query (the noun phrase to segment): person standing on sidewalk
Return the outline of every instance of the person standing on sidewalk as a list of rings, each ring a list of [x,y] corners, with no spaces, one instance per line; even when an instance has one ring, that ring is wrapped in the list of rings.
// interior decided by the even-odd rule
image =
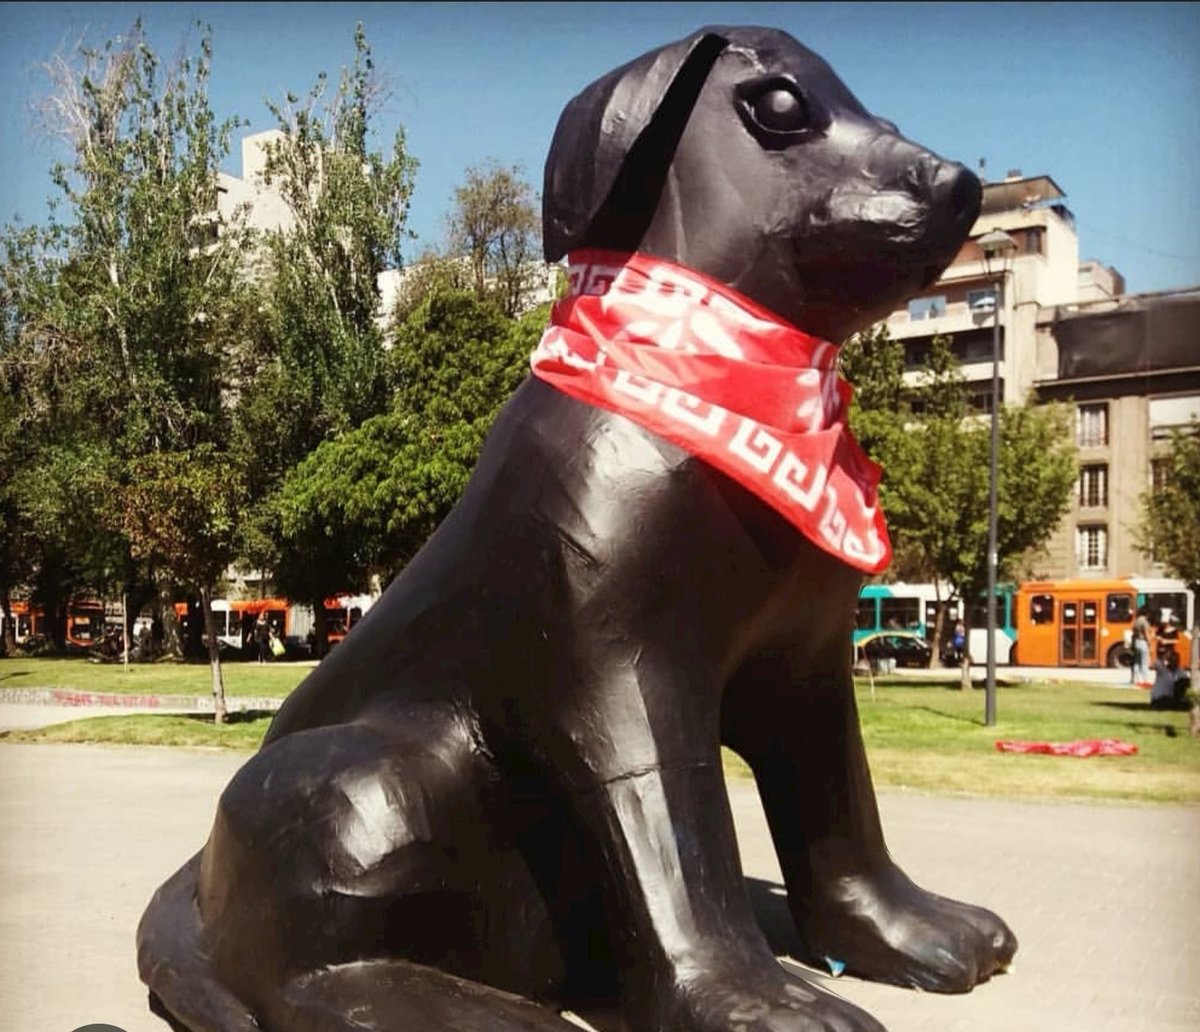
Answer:
[[[1141,688],[1150,688],[1152,681],[1150,670],[1150,625],[1144,609],[1139,611],[1134,623],[1133,634],[1133,660],[1131,673],[1132,683]]]

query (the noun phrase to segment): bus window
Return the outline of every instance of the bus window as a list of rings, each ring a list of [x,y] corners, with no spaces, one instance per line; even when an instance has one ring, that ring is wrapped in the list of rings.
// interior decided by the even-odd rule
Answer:
[[[877,600],[873,598],[859,598],[858,603],[855,627],[859,630],[877,630],[877,613],[876,606]]]
[[[1133,599],[1130,594],[1107,594],[1106,599],[1106,622],[1111,623],[1131,623],[1133,619]]]
[[[1163,623],[1173,615],[1178,619],[1181,625],[1187,620],[1187,595],[1183,592],[1148,592],[1143,594],[1144,604],[1150,612],[1150,618],[1156,623]]]
[[[1093,601],[1083,601],[1082,606],[1082,625],[1080,629],[1080,662],[1094,662],[1097,657],[1097,627],[1098,605]]]
[[[988,621],[986,599],[986,593],[969,607],[969,611],[972,628],[986,628]],[[998,589],[995,596],[995,618],[998,627],[1009,626],[1008,619],[1010,615],[1008,607],[1010,602],[1004,589]]]
[[[1078,661],[1078,607],[1076,602],[1063,602],[1061,609],[1062,616],[1061,631],[1061,662],[1074,664]]]
[[[886,629],[915,629],[920,627],[920,601],[915,598],[882,598],[880,602],[880,615],[882,627]]]
[[[1031,600],[1030,616],[1032,624],[1041,624],[1052,623],[1054,619],[1054,600],[1052,595],[1034,595]]]

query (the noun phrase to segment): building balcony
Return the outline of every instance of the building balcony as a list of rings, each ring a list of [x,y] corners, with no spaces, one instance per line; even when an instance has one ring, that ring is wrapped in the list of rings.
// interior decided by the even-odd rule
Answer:
[[[994,317],[994,304],[978,304],[973,308],[965,301],[947,303],[937,315],[925,314],[915,319],[908,311],[900,310],[892,313],[886,320],[887,329],[891,337],[896,340],[962,333],[991,325]],[[1002,325],[1006,316],[1001,312]]]

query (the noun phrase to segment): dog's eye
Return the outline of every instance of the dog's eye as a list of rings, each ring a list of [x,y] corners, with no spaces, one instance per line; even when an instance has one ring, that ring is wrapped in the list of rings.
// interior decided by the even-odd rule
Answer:
[[[799,86],[789,77],[775,75],[769,78],[743,83],[736,91],[737,108],[746,126],[758,139],[761,145],[769,149],[786,148],[822,131],[827,123],[818,109],[812,106]]]
[[[810,123],[808,109],[802,97],[792,90],[782,86],[778,86],[764,91],[757,96],[747,101],[755,121],[765,129],[775,132],[795,132],[806,128]]]

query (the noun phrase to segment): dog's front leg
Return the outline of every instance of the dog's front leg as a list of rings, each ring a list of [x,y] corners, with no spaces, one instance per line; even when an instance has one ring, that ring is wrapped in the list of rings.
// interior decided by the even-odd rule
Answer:
[[[579,679],[542,714],[536,749],[544,766],[560,784],[579,823],[605,907],[618,964],[623,1008],[628,1027],[639,1032],[726,1032],[733,1027],[752,1032],[878,1032],[882,1027],[865,1013],[787,974],[772,954],[755,921],[744,884],[719,757],[716,690],[700,677],[689,678],[687,661],[675,655],[653,655],[652,645],[603,674]]]
[[[723,707],[723,738],[748,762],[754,772],[787,887],[790,907],[809,960],[818,966],[831,961],[843,962],[849,972],[874,980],[944,992],[964,992],[1006,966],[1017,948],[1016,938],[1003,921],[990,911],[937,896],[916,886],[891,859],[886,847],[858,720],[847,637],[841,634],[817,655],[811,645],[766,653],[749,662],[734,680]]]

